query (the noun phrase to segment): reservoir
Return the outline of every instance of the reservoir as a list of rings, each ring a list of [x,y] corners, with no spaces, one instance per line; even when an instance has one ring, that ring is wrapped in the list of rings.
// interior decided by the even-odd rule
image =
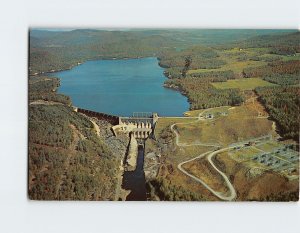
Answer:
[[[176,91],[162,87],[166,78],[163,74],[164,69],[159,66],[157,58],[152,58],[109,60],[102,60],[88,61],[69,70],[49,74],[61,79],[61,85],[57,92],[71,97],[74,106],[94,111],[106,113],[121,116],[131,116],[133,112],[156,112],[161,116],[182,116],[183,112],[188,111],[189,105],[186,97]]]

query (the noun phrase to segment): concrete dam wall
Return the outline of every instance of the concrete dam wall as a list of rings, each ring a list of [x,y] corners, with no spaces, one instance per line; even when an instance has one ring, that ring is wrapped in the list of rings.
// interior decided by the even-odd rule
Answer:
[[[90,117],[94,117],[100,120],[104,120],[107,121],[113,125],[115,125],[119,124],[119,117],[117,116],[112,115],[104,113],[96,112],[93,111],[80,108],[75,108],[75,111],[82,113]]]

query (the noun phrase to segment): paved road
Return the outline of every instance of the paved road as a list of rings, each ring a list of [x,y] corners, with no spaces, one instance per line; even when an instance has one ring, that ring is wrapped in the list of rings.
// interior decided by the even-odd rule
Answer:
[[[233,146],[225,148],[224,148],[214,151],[209,151],[202,154],[194,158],[184,161],[179,164],[178,165],[178,169],[186,175],[198,182],[200,183],[216,196],[219,198],[223,200],[230,201],[234,200],[236,197],[236,192],[233,186],[230,182],[230,181],[226,175],[216,167],[212,160],[213,156],[217,154],[234,148]],[[187,172],[182,166],[185,164],[201,158],[205,156],[207,156],[207,158],[209,162],[212,166],[224,179],[227,186],[229,190],[229,194],[216,191],[213,189],[207,184],[202,180]],[[176,138],[176,145],[180,147],[193,146],[208,146],[219,147],[219,144],[205,143],[193,143],[189,144],[185,143],[180,143],[179,141],[179,137],[180,137],[178,133],[174,128],[175,125],[184,124],[190,124],[195,123],[203,119],[201,118],[204,112],[210,110],[208,109],[202,112],[198,115],[197,120],[192,122],[186,123],[177,123],[171,125],[171,131],[175,134]]]
[[[224,173],[218,169],[215,165],[212,160],[213,156],[218,155],[216,154],[221,153],[223,152],[235,148],[233,147],[227,147],[213,152],[209,154],[207,158],[209,162],[218,173],[223,177],[228,188],[229,188],[230,194],[229,196],[222,194],[217,195],[220,199],[230,201],[234,200],[236,197],[236,192],[233,186],[228,178],[225,173]]]

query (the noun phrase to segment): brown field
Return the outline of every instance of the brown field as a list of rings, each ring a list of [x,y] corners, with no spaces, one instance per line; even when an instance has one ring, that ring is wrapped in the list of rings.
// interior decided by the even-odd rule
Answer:
[[[256,108],[251,104],[247,104],[242,106],[229,109],[229,113],[228,116],[222,116],[216,119],[209,120],[205,121],[201,121],[187,125],[178,125],[178,131],[180,135],[180,141],[189,143],[199,141],[205,143],[219,143],[223,145],[227,145],[238,141],[242,141],[253,138],[261,136],[268,134],[272,131],[272,122],[266,118],[258,117],[261,111],[261,116],[265,116],[266,114],[263,108]]]
[[[237,201],[252,200],[263,200],[269,196],[276,195],[280,193],[284,193],[288,190],[289,193],[296,192],[299,188],[298,180],[289,181],[287,178],[274,172],[266,171],[254,171],[250,168],[246,166],[242,163],[238,163],[229,157],[227,153],[222,153],[215,157],[214,161],[222,171],[226,173],[230,179],[237,192]]]
[[[216,191],[225,193],[229,190],[228,189],[224,183],[224,179],[222,177],[209,163],[205,158],[201,158],[203,159],[196,160],[192,162],[188,163],[183,166],[183,168],[191,174],[205,182],[209,186]]]
[[[197,182],[187,176],[179,171],[175,165],[169,161],[165,161],[165,162],[161,167],[159,172],[158,177],[162,177],[167,180],[174,185],[180,187],[184,188],[185,190],[201,194],[206,200],[215,201],[219,200],[218,198],[214,196],[211,192]]]

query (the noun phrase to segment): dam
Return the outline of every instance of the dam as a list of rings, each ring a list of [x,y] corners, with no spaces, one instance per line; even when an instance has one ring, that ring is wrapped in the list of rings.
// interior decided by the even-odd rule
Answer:
[[[143,112],[138,112],[134,113],[133,113],[132,117],[119,117],[119,121],[117,125],[113,126],[112,129],[116,137],[119,133],[124,133],[137,139],[146,139],[151,136],[153,136],[153,131],[156,123],[158,119],[158,117],[157,113]]]
[[[131,139],[128,146],[128,150],[122,164],[123,164],[124,174],[123,173],[122,187],[126,190],[130,190],[130,194],[127,196],[126,200],[133,201],[139,200],[140,201],[146,201],[146,194],[144,166],[144,159],[145,141],[150,137],[154,137],[154,132],[155,126],[159,118],[157,113],[147,112],[135,112],[129,117],[120,117],[115,115],[111,115],[106,113],[97,112],[80,108],[73,107],[74,111],[81,113],[90,117],[96,118],[100,120],[104,120],[108,122],[112,125],[111,129],[116,137],[121,134],[126,135]]]

